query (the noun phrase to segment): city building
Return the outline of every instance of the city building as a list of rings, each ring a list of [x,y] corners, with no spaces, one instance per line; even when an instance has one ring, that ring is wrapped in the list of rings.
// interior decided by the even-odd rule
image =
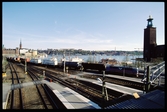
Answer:
[[[31,57],[32,56],[37,56],[38,55],[37,50],[31,50],[27,48],[22,48],[22,43],[20,39],[19,49],[17,46],[16,49],[9,49],[11,48],[7,49],[5,48],[3,44],[2,49],[2,55],[8,55],[12,56],[10,55],[17,56],[22,56],[20,57],[25,56]]]
[[[18,47],[15,49],[10,49],[12,48],[6,49],[8,48],[2,48],[2,55],[19,55],[19,48]]]
[[[164,61],[165,47],[165,45],[157,45],[156,40],[156,27],[153,27],[153,23],[152,21],[153,19],[150,15],[149,18],[146,20],[148,21],[147,28],[144,29],[144,50],[143,55],[144,61],[149,62],[153,60],[153,59],[162,58],[163,58]]]

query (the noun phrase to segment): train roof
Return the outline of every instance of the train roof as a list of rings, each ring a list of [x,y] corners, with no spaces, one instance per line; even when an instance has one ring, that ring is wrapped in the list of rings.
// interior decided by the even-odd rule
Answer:
[[[107,67],[112,66],[110,67],[121,68],[128,68],[137,69],[139,69],[135,67],[123,66],[116,66],[107,64]]]

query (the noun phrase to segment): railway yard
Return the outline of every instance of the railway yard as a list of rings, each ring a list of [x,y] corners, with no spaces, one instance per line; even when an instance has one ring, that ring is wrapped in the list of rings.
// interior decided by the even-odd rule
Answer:
[[[2,95],[4,100],[3,107],[5,109],[103,109],[112,105],[131,99],[135,97],[133,94],[136,93],[140,96],[145,95],[145,84],[141,81],[143,77],[142,76],[136,77],[124,76],[109,74],[101,74],[94,71],[70,70],[64,72],[62,68],[46,66],[41,66],[29,64],[25,67],[25,63],[20,62],[8,61],[8,65],[6,71],[7,76],[3,78],[3,90],[7,92]],[[157,89],[164,91],[164,86],[161,86],[150,85],[150,89],[148,93]],[[98,78],[102,82],[97,81]],[[157,108],[164,108],[161,106]],[[162,85],[165,83],[162,81]]]

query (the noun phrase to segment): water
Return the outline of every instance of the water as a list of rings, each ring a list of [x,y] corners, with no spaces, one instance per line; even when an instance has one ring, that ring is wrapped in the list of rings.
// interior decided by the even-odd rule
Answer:
[[[92,62],[98,62],[102,59],[108,59],[109,58],[114,59],[120,62],[127,60],[128,61],[135,62],[133,61],[136,61],[131,59],[139,58],[143,58],[143,55],[132,55],[134,56],[130,55],[129,56],[119,55],[109,56],[107,55],[72,55],[68,56],[65,56],[66,60],[68,60],[75,57],[82,58],[84,62],[89,62],[87,61]],[[49,58],[53,57],[58,59],[58,62],[60,62],[60,61],[63,57],[63,55],[48,55],[47,58]]]

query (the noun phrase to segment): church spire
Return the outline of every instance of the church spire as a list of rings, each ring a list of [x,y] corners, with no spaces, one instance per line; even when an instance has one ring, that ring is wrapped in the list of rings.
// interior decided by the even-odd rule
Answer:
[[[22,43],[20,38],[20,50],[22,47]]]

